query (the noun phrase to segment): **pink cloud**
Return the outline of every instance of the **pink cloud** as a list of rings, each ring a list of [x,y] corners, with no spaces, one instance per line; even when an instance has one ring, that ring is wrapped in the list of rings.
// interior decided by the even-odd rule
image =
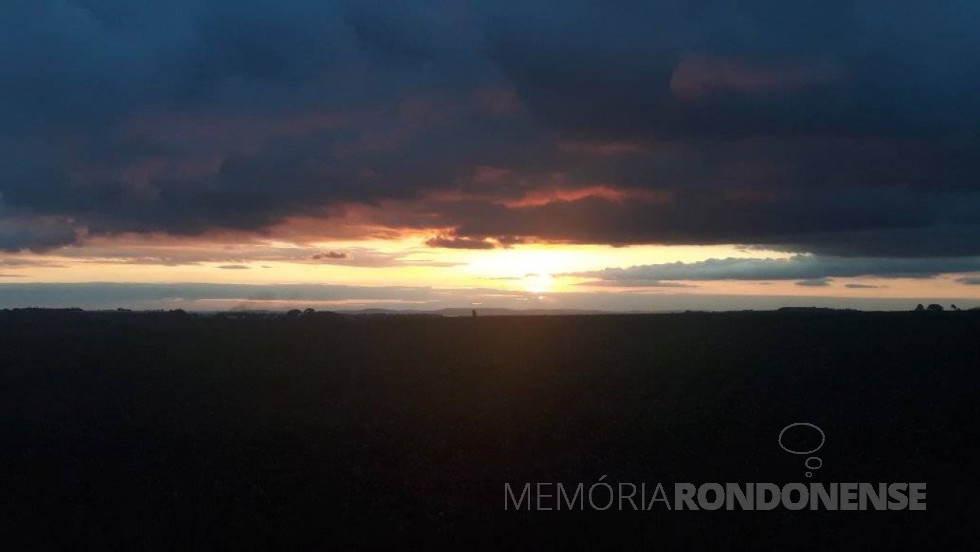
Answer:
[[[589,198],[597,198],[617,203],[621,203],[630,200],[640,201],[650,203],[663,203],[668,202],[671,196],[669,192],[660,190],[643,190],[621,189],[603,185],[574,189],[553,189],[530,192],[518,200],[508,200],[501,203],[506,206],[512,208],[536,207],[556,202],[569,202]]]

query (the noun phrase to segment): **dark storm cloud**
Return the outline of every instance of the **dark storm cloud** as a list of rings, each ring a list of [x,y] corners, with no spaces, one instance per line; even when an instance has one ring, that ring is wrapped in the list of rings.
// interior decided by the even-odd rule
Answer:
[[[574,0],[555,6],[525,1],[332,2],[264,0],[136,3],[119,0],[10,0],[0,11],[0,250],[43,249],[76,242],[85,236],[133,231],[199,234],[218,228],[261,232],[290,216],[336,217],[336,204],[382,205],[395,200],[405,207],[377,215],[393,227],[452,229],[429,243],[437,247],[483,247],[535,239],[587,243],[729,243],[851,257],[947,257],[980,255],[980,102],[980,7],[971,3],[867,2],[590,2]]]
[[[980,271],[980,258],[959,257],[949,258],[853,258],[799,255],[784,259],[734,258],[716,259],[687,263],[682,262],[642,265],[625,268],[610,268],[599,271],[576,273],[574,275],[641,287],[643,282],[666,280],[797,280],[813,282],[835,277],[930,278],[943,273],[968,272]]]
[[[0,188],[6,203],[28,213],[69,215],[96,233],[135,230],[198,233],[212,227],[260,229],[288,215],[311,213],[330,202],[418,196],[425,182],[447,181],[476,145],[448,148],[445,164],[436,165],[433,142],[447,141],[432,118],[451,117],[452,104],[468,101],[470,92],[483,87],[483,78],[474,72],[468,35],[452,25],[450,10],[416,3],[281,2],[250,0],[245,2],[159,3],[135,7],[127,2],[11,2],[2,7],[3,79],[0,98],[5,130]],[[461,131],[475,136],[488,131],[475,119]],[[339,121],[308,124],[325,112]],[[388,54],[411,51],[409,57]]]
[[[77,237],[75,230],[63,220],[49,217],[38,218],[14,217],[4,218],[0,208],[0,251],[12,252],[27,249],[38,251],[42,251],[75,242]]]
[[[859,254],[901,254],[899,247],[887,238],[909,234],[920,239],[909,240],[910,255],[941,255],[945,248],[956,248],[951,254],[967,254],[974,250],[966,236],[973,227],[965,224],[966,215],[980,216],[975,204],[943,205],[936,196],[925,193],[862,188],[849,192],[810,188],[778,191],[771,198],[743,201],[705,191],[679,190],[666,202],[614,202],[598,197],[519,208],[475,202],[457,204],[446,220],[459,224],[457,235],[473,237],[488,237],[507,232],[573,242],[598,241],[615,244],[660,243],[745,243],[781,247],[797,249],[810,244],[831,250],[836,247]],[[941,228],[930,227],[930,218],[940,216],[944,210],[964,220],[961,226]],[[933,239],[939,230],[955,239],[945,241]],[[856,237],[865,243],[847,244],[846,239]]]
[[[975,129],[980,107],[963,95],[980,90],[980,74],[969,69],[980,49],[980,36],[975,29],[980,7],[969,3],[864,2],[836,1],[799,3],[768,0],[744,2],[626,1],[600,7],[586,0],[564,2],[561,10],[545,10],[526,3],[523,8],[497,3],[489,30],[495,58],[513,79],[529,105],[556,125],[586,134],[598,130],[612,136],[634,135],[745,136],[823,132],[847,136],[901,133],[908,136]]]

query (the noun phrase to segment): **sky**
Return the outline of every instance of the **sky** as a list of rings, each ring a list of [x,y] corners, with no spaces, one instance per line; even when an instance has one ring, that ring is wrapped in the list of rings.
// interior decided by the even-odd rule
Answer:
[[[25,306],[207,310],[312,308],[327,310],[374,308],[432,310],[451,307],[615,310],[719,310],[809,305],[902,310],[927,302],[980,306],[980,4],[972,1],[725,1],[297,0],[5,0],[0,15],[0,308]]]

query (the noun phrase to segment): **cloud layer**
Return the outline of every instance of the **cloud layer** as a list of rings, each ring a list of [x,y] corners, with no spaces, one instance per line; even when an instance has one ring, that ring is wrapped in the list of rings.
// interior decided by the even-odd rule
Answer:
[[[255,0],[135,3],[121,0],[10,0],[0,11],[0,250],[45,249],[121,232],[160,232],[187,236],[227,229],[266,233],[296,216],[344,223],[356,212],[363,227],[432,231],[431,247],[487,248],[534,240],[586,243],[743,244],[830,256],[869,258],[959,257],[980,255],[980,102],[980,6],[970,2],[928,3],[906,1],[822,2],[608,2],[416,1],[356,2]]]
[[[943,273],[959,273],[980,271],[980,258],[966,257],[936,258],[850,258],[797,255],[786,259],[731,258],[685,263],[681,262],[635,266],[627,268],[609,268],[598,271],[575,273],[570,275],[627,285],[643,286],[647,282],[682,280],[687,281],[732,280],[800,280],[800,285],[825,286],[828,278],[872,277],[877,278],[931,278]],[[850,287],[862,287],[859,283]]]

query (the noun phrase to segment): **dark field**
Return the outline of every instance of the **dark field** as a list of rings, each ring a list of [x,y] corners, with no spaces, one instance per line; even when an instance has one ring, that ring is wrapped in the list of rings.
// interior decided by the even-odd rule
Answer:
[[[609,548],[874,549],[903,545],[930,549],[970,542],[976,522],[977,406],[980,360],[980,312],[914,313],[815,312],[468,318],[335,316],[231,320],[168,313],[0,312],[0,528],[6,540],[33,548],[314,549],[445,546],[461,549]],[[780,450],[776,438],[783,427],[800,420],[820,425],[827,437],[813,482],[928,482],[928,511],[794,512],[783,509],[749,512],[615,511],[504,511],[504,484],[597,482],[672,483],[805,481],[803,459]]]

